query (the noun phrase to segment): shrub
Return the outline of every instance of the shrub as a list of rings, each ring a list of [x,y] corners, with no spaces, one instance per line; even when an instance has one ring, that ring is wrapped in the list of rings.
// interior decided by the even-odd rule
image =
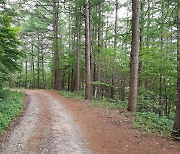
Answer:
[[[157,133],[162,135],[169,136],[173,127],[173,121],[164,116],[160,116],[152,112],[137,112],[136,114],[135,112],[135,117],[134,126],[153,133]]]

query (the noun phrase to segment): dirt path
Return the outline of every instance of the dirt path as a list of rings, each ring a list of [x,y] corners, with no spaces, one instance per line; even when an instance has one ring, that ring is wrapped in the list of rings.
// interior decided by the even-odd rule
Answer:
[[[145,134],[142,132],[132,128],[132,124],[131,115],[128,113],[123,111],[109,110],[106,111],[92,108],[92,106],[88,103],[81,102],[74,99],[68,99],[61,96],[54,91],[40,90],[27,90],[25,91],[30,97],[29,105],[26,112],[18,125],[11,132],[6,142],[0,144],[0,153],[5,154],[56,154],[87,154],[91,153],[98,154],[180,154],[180,144],[172,141],[168,141],[164,138]]]
[[[29,105],[25,114],[22,119],[20,123],[11,133],[8,138],[7,142],[1,143],[2,149],[1,147],[0,153],[5,154],[41,154],[39,153],[46,154],[88,154],[92,152],[87,148],[87,144],[83,136],[80,131],[79,126],[73,119],[72,117],[63,106],[60,101],[56,100],[49,94],[46,91],[38,90],[33,91],[29,90],[24,91],[29,95],[30,99]]]

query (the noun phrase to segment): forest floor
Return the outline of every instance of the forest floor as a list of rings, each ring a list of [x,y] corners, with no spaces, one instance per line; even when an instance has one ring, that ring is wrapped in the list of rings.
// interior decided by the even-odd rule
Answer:
[[[101,154],[180,154],[180,143],[175,142],[162,137],[146,133],[132,127],[132,115],[124,110],[119,110],[99,108],[94,108],[90,102],[67,98],[61,96],[54,91],[42,90],[25,90],[25,92],[29,98],[29,102],[27,108],[17,124],[7,131],[7,132],[0,144],[0,153],[7,154],[41,154],[39,153],[48,154],[86,154],[90,153]]]

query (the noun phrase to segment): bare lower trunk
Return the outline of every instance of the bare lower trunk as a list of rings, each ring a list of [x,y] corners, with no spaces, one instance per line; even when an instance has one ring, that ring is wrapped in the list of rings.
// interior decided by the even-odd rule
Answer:
[[[100,83],[101,81],[101,66],[100,57],[101,43],[102,42],[101,39],[101,27],[102,29],[101,24],[101,4],[99,3],[97,7],[98,19],[99,19],[98,24],[98,60],[97,75],[97,79]],[[98,84],[97,87],[97,92],[98,96],[101,96],[101,84]]]
[[[32,84],[32,88],[35,88],[35,72],[34,59],[34,49],[33,40],[31,45],[32,49],[32,51],[31,55],[32,53],[31,62],[32,60],[31,64],[32,70],[32,76],[33,77],[32,81],[33,79]]]
[[[38,55],[37,59],[38,57],[37,66],[37,88],[40,88],[40,46],[39,48],[40,44],[40,38],[39,37],[40,37],[38,33],[38,49],[37,48],[38,52],[38,53],[37,57]]]
[[[86,88],[85,99],[91,99],[92,97],[92,93],[91,95],[92,91],[91,78],[91,60],[90,58],[91,54],[91,48],[90,33],[90,21],[89,23],[90,19],[90,13],[89,8],[90,10],[89,1],[87,0],[85,2],[85,34],[86,50]]]
[[[130,68],[130,78],[129,85],[130,89],[129,94],[128,111],[133,112],[137,111],[136,110],[137,102],[137,89],[138,71],[138,60],[139,42],[139,0],[132,0],[132,44],[131,51]]]
[[[144,33],[143,35],[144,31],[144,12],[145,2],[143,1],[142,0],[140,8],[141,12],[140,10],[141,17],[140,22],[140,55],[138,56],[142,57],[142,53],[144,41],[144,36],[143,38]],[[138,73],[141,74],[143,67],[143,62],[140,57],[139,66]],[[142,82],[142,81],[139,77],[139,86],[141,86]]]
[[[178,61],[177,67],[177,71],[178,75],[177,80],[177,101],[176,110],[176,114],[174,122],[173,132],[172,135],[176,137],[180,137],[180,42],[179,44],[180,40],[180,9],[179,11],[180,4],[178,1],[177,4],[178,2],[177,7],[177,63]]]
[[[54,54],[54,62],[55,60],[54,65],[54,89],[59,90],[61,89],[61,85],[60,70],[60,56],[59,45],[58,30],[58,21],[59,15],[58,11],[59,7],[59,0],[53,0],[53,6],[54,22],[53,26],[54,34],[53,46]]]
[[[26,57],[25,66],[25,88],[27,88],[28,83],[27,79],[28,81],[27,77],[28,79],[28,72],[27,63],[27,59]]]
[[[81,27],[80,29],[81,25],[81,21],[78,21],[78,17],[77,19],[78,25],[77,40],[77,64],[76,68],[77,66],[76,71],[76,91],[80,91],[80,51],[81,37],[80,38],[81,34],[80,35]]]

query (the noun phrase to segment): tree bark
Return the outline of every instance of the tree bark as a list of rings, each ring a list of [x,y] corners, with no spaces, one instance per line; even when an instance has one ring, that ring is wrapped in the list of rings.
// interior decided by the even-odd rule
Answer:
[[[37,87],[40,88],[40,46],[39,48],[40,44],[40,37],[38,32],[38,44],[37,53],[38,51],[37,58],[38,58],[37,63]]]
[[[101,44],[102,44],[101,41],[102,43],[101,38],[101,27],[102,29],[101,24],[101,4],[99,3],[97,7],[98,19],[98,60],[97,75],[97,79],[99,82],[100,83],[101,81],[101,65],[100,56]],[[102,84],[98,84],[97,87],[97,92],[98,96],[101,96],[101,85]]]
[[[31,46],[31,57],[32,55],[31,60],[31,65],[32,69],[31,67],[32,70],[31,70],[33,78],[32,84],[32,88],[35,88],[35,72],[34,59],[34,48],[33,41],[32,39]]]
[[[28,80],[28,73],[27,62],[27,58],[26,56],[25,65],[25,87],[27,90]]]
[[[116,4],[114,5],[116,5],[115,14],[115,23],[114,36],[114,47],[116,50],[117,46],[117,33],[118,19],[118,0],[116,0]]]
[[[178,73],[177,82],[177,97],[176,112],[174,123],[173,131],[172,135],[175,137],[180,137],[180,9],[179,11],[180,6],[180,2],[178,0],[177,2],[177,9],[176,7],[177,11],[177,64],[178,62],[177,67],[177,75]]]
[[[54,21],[53,25],[54,37],[53,41],[54,57],[54,62],[55,60],[54,67],[54,89],[57,90],[61,90],[61,84],[60,69],[60,58],[59,43],[58,30],[59,26],[58,22],[59,18],[59,11],[58,13],[59,9],[58,11],[59,7],[59,0],[53,0],[53,9]]]
[[[77,20],[78,25],[77,23],[78,27],[77,36],[77,57],[76,72],[76,91],[80,91],[80,51],[81,37],[81,33],[80,35],[81,29],[81,19],[78,17],[76,18]]]
[[[92,97],[92,92],[91,77],[91,56],[90,58],[91,54],[91,48],[90,33],[90,13],[89,9],[90,9],[89,1],[87,0],[85,0],[85,35],[86,51],[86,88],[85,99],[91,99]]]
[[[139,42],[139,0],[132,0],[132,38],[131,51],[130,68],[130,78],[129,85],[130,89],[129,93],[128,110],[128,111],[133,112],[137,111],[136,110],[137,102],[137,89],[138,71],[138,60]]]
[[[141,15],[140,24],[140,55],[138,56],[142,57],[142,51],[144,42],[144,38],[143,35],[144,37],[143,31],[144,33],[144,10],[145,4],[144,0],[141,1],[140,12],[140,17]],[[143,63],[141,59],[140,57],[139,66],[138,73],[141,74],[143,66],[142,67]],[[139,79],[139,86],[141,86],[142,82],[140,78]]]

